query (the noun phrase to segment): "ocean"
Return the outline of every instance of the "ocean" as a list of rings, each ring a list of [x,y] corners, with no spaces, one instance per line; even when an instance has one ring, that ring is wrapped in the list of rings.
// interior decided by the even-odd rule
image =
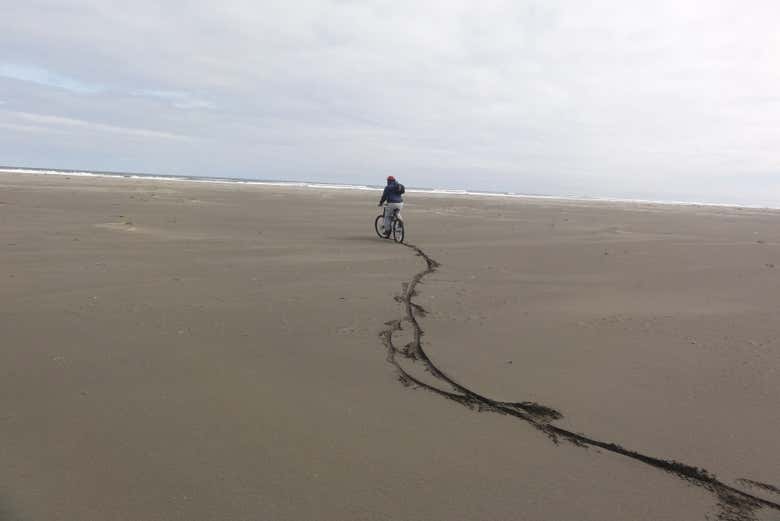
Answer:
[[[318,182],[266,179],[254,179],[235,177],[215,177],[116,172],[57,169],[27,168],[0,166],[0,173],[21,173],[46,175],[101,177],[139,179],[155,179],[169,181],[186,181],[206,183],[222,183],[324,189],[376,191],[382,190],[383,186],[377,185],[360,185]],[[499,197],[523,199],[537,199],[602,202],[695,206],[764,209],[780,209],[780,206],[733,204],[735,203],[621,198],[601,197],[578,195],[555,195],[454,189],[414,187],[406,186],[406,193],[434,194],[469,197]]]

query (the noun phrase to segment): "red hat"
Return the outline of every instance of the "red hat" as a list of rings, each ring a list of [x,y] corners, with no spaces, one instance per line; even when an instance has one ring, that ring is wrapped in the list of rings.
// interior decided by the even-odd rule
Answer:
[[[395,181],[395,177],[391,175],[387,177],[387,181],[389,182],[391,181]]]

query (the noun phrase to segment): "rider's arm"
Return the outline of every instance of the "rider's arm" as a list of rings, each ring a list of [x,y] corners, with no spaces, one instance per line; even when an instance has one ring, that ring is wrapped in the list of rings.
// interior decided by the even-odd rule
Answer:
[[[379,203],[380,207],[387,199],[388,192],[387,188],[385,188],[382,195],[381,199]]]

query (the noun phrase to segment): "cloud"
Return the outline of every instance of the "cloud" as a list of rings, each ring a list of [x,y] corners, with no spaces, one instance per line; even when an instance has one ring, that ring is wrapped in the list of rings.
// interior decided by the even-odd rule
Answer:
[[[774,22],[780,15],[780,3],[759,0],[749,4],[728,0],[703,5],[695,0],[662,0],[640,7],[616,0],[598,0],[586,4],[564,0],[451,2],[301,0],[292,10],[287,2],[231,0],[219,4],[180,1],[109,4],[96,0],[55,1],[30,0],[0,20],[0,63],[24,64],[34,70],[55,71],[74,85],[94,86],[90,94],[62,87],[63,81],[32,81],[43,74],[27,74],[26,87],[0,73],[0,91],[21,111],[94,122],[118,128],[148,128],[168,135],[197,136],[197,146],[147,134],[143,156],[114,131],[102,150],[79,158],[81,167],[110,169],[111,157],[133,157],[123,168],[154,171],[165,169],[201,175],[241,175],[365,183],[390,173],[406,175],[408,185],[506,190],[520,192],[755,201],[780,198],[763,174],[780,172],[776,143],[780,142],[780,69],[775,65],[780,45]],[[19,161],[48,146],[51,158],[76,161],[76,148],[65,150],[51,141],[17,138],[12,149],[0,147],[0,155]]]
[[[3,116],[9,119],[16,119],[24,124],[16,125],[6,122],[7,128],[18,128],[26,131],[49,132],[59,132],[76,130],[93,133],[108,133],[157,141],[162,140],[189,140],[193,138],[187,136],[143,128],[136,128],[122,127],[84,120],[51,115],[20,112],[4,111]]]
[[[216,104],[210,101],[200,99],[188,92],[151,90],[142,89],[131,92],[132,95],[164,100],[169,101],[173,107],[181,109],[216,109]]]
[[[0,77],[15,80],[30,82],[60,89],[80,94],[94,94],[100,92],[104,88],[100,85],[90,84],[84,83],[70,77],[58,74],[41,67],[33,65],[22,65],[7,63],[0,63]]]

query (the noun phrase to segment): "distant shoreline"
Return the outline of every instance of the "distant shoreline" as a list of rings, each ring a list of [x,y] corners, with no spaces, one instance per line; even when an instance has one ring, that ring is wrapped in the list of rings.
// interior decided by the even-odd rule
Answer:
[[[373,191],[380,190],[384,187],[377,185],[359,185],[310,181],[298,181],[267,179],[254,179],[235,177],[192,176],[173,174],[154,174],[130,172],[100,171],[23,167],[4,166],[0,165],[0,173],[94,177],[123,178],[172,181],[189,181],[206,183],[241,184],[298,188],[356,190]],[[526,194],[511,192],[498,192],[436,188],[407,187],[407,192],[435,195],[466,196],[499,197],[518,199],[551,200],[581,202],[624,203],[681,206],[691,206],[757,209],[762,210],[779,210],[780,206],[738,204],[734,203],[664,200],[601,197],[589,196],[573,196],[538,194]]]

